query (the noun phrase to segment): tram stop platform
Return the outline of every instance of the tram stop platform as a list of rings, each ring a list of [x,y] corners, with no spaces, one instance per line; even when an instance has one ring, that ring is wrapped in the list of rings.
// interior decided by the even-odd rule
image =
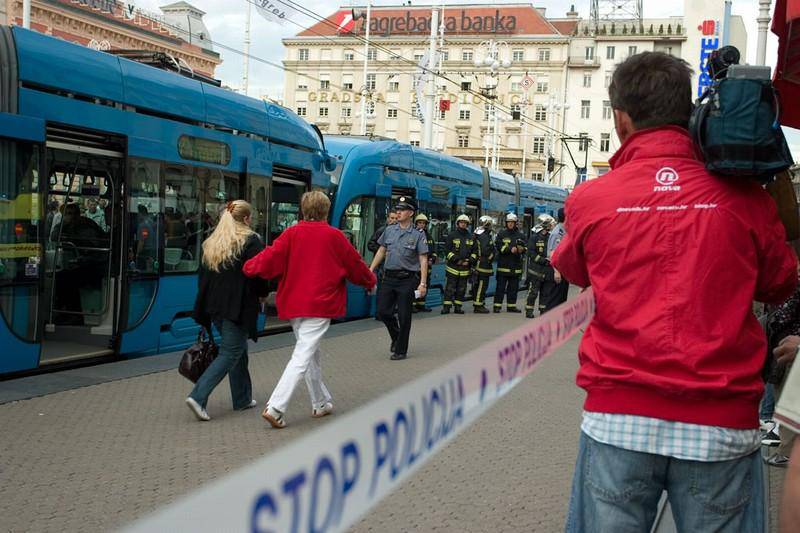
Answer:
[[[311,419],[307,393],[302,383],[291,401],[285,430],[274,430],[259,416],[289,357],[293,338],[290,333],[270,336],[251,345],[250,368],[258,409],[232,412],[227,382],[220,383],[207,405],[212,421],[199,423],[183,403],[192,385],[177,373],[178,353],[94,366],[0,382],[0,532],[101,531],[122,527],[187,493],[257,459],[352,410],[526,322],[520,314],[456,315],[440,316],[438,307],[431,313],[415,314],[408,360],[389,361],[389,338],[382,324],[370,319],[333,325],[323,342],[323,375],[334,397],[335,414],[321,419]],[[574,384],[579,337],[575,337],[544,361],[514,389],[353,527],[355,532],[436,531],[483,532],[522,531],[547,532],[563,531],[578,443],[583,391]],[[784,470],[766,466],[769,502],[770,531],[777,531],[777,512]],[[674,530],[667,515],[659,524],[658,531]]]

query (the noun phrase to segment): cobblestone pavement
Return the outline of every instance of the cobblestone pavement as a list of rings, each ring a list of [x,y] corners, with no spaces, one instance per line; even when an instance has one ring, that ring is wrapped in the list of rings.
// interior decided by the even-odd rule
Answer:
[[[272,430],[261,420],[258,409],[233,413],[226,384],[222,382],[207,406],[213,421],[198,423],[183,403],[191,385],[171,370],[0,404],[0,531],[104,531],[123,525],[228,472],[245,465],[321,425],[336,421],[336,416],[312,420],[306,391],[298,389],[287,413],[288,425],[285,430]],[[582,392],[574,384],[577,342],[574,338],[390,496],[355,527],[354,531],[559,531],[563,527],[577,443]],[[323,371],[338,412],[347,412],[524,322],[525,318],[504,313],[491,315],[435,316],[414,322],[409,360],[398,362],[388,360],[388,337],[382,328],[324,339]],[[257,400],[263,405],[290,355],[290,348],[284,347],[251,354],[250,366]]]

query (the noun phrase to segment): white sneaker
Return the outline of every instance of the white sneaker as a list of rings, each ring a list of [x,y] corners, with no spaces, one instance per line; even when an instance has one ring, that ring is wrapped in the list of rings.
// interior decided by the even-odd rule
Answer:
[[[186,399],[186,403],[190,409],[194,414],[200,421],[208,421],[212,419],[208,414],[205,408],[204,408],[197,402],[193,398],[189,397]]]
[[[267,405],[262,413],[262,417],[270,423],[273,428],[284,428],[286,424],[283,413],[272,407]]]
[[[333,406],[331,402],[325,402],[322,406],[312,409],[312,417],[317,418],[323,417],[332,413],[333,409]]]
[[[254,398],[248,405],[246,408],[248,409],[256,407],[258,404],[258,403]]]

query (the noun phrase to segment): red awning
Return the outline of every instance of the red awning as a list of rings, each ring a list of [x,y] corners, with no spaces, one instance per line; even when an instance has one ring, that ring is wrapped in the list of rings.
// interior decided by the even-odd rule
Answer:
[[[800,129],[800,105],[796,105],[800,97],[800,0],[777,0],[772,23],[771,31],[779,37],[778,55],[774,78],[774,83],[780,94],[781,100],[781,123],[786,126]]]

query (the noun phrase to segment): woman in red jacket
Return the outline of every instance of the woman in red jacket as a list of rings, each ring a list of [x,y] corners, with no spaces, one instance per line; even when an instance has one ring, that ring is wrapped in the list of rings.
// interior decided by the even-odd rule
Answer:
[[[322,380],[319,345],[333,318],[343,316],[346,310],[346,280],[369,289],[375,286],[377,279],[342,232],[326,223],[331,202],[323,192],[313,191],[304,194],[301,199],[302,221],[284,231],[272,245],[245,263],[243,271],[247,277],[280,278],[276,300],[279,318],[290,321],[297,341],[291,358],[268,402],[262,415],[274,428],[283,428],[286,424],[284,414],[294,389],[304,376],[311,399],[313,417],[323,417],[332,411],[331,395]]]

